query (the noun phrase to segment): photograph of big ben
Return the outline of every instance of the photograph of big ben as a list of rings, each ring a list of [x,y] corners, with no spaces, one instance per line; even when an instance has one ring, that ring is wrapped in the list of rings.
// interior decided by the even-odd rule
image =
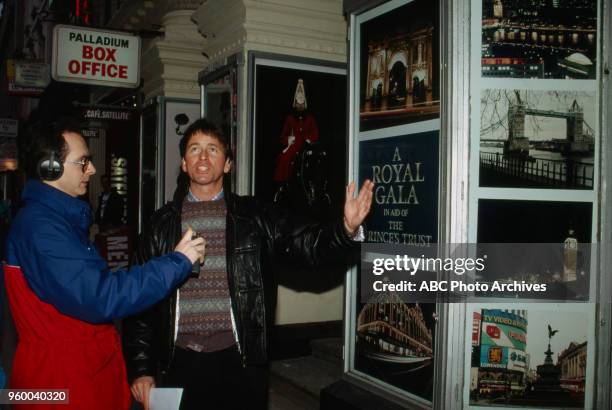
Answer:
[[[481,199],[478,202],[478,243],[487,250],[488,260],[485,269],[477,275],[479,281],[520,282],[546,284],[547,289],[545,298],[559,300],[588,300],[590,295],[592,236],[592,223],[593,205],[589,202],[542,201]],[[507,293],[500,296],[509,297],[533,298],[537,296],[533,293],[515,295]],[[509,261],[508,256],[516,252],[517,257]],[[490,250],[496,248],[501,254],[491,254]],[[492,244],[488,249],[485,244]],[[533,249],[541,249],[537,253]],[[520,249],[525,249],[521,254]]]

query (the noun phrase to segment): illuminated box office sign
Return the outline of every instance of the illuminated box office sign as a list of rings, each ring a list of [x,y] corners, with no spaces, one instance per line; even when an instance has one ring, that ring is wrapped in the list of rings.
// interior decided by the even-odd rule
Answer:
[[[138,86],[140,81],[140,51],[141,43],[139,37],[120,32],[88,29],[81,27],[58,25],[54,28],[53,44],[52,77],[57,81],[119,87],[133,88]]]

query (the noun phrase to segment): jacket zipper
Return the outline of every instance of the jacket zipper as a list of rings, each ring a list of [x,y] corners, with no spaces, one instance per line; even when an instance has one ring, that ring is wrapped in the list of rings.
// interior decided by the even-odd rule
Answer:
[[[171,338],[172,336],[171,343],[172,349],[169,364],[171,363],[173,359],[175,354],[177,333],[179,317],[180,312],[179,309],[180,296],[179,295],[179,289],[175,289],[175,295],[174,312],[172,312],[172,304],[170,307],[171,311],[174,321],[172,329]]]
[[[237,327],[235,321],[234,310],[231,303],[231,299],[230,302],[230,311],[232,324],[232,328],[233,334],[241,360],[243,368],[246,368],[246,361],[245,357],[242,353],[242,351],[240,343],[238,336]]]

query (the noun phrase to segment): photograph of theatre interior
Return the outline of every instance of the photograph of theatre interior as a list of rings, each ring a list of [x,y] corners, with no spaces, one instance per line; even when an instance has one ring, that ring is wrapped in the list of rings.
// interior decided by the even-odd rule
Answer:
[[[612,0],[0,0],[0,410],[350,410],[490,410],[499,408],[612,410],[612,165]]]

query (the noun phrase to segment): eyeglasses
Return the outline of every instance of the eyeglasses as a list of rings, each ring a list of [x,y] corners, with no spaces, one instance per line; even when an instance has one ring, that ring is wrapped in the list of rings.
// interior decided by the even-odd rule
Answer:
[[[63,161],[65,162],[77,165],[81,165],[82,169],[82,171],[84,174],[87,170],[92,161],[92,157],[90,156],[86,156],[81,159],[82,160],[77,161],[71,160],[67,160]]]

